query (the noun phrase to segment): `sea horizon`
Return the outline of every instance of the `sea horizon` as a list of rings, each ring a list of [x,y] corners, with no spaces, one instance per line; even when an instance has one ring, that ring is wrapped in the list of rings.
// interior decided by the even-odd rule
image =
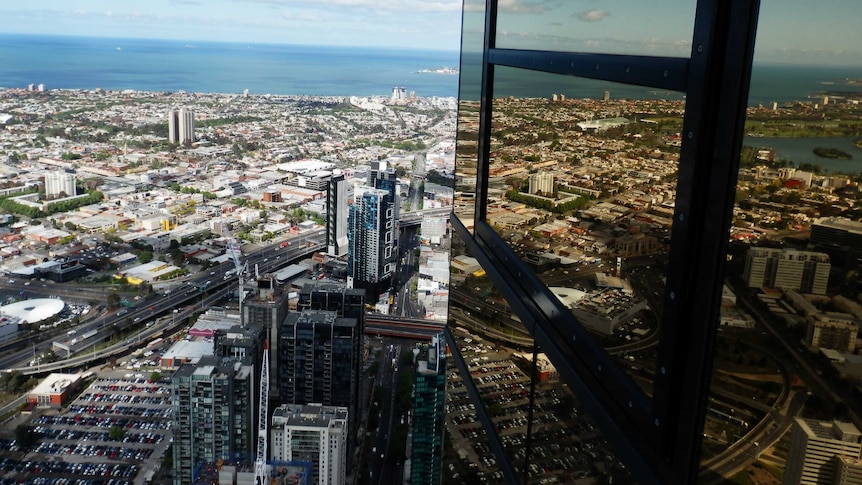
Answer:
[[[30,84],[44,84],[47,89],[93,89],[224,94],[266,94],[288,96],[389,96],[395,86],[402,87],[420,97],[457,97],[459,76],[420,71],[444,68],[461,69],[461,59],[458,51],[370,46],[349,46],[201,40],[77,36],[53,34],[0,33],[0,59],[6,59],[0,74],[0,88],[25,88]],[[843,82],[849,79],[862,80],[862,68],[857,66],[803,65],[759,61],[753,66],[749,106],[810,100],[832,91],[862,94],[862,84],[853,85]],[[499,69],[495,95],[502,96],[548,97],[559,93],[571,98],[601,98],[607,89],[612,99],[684,99],[684,93],[659,91],[635,86],[617,85],[578,78],[548,77],[529,71]],[[470,99],[471,93],[466,91],[463,96]]]

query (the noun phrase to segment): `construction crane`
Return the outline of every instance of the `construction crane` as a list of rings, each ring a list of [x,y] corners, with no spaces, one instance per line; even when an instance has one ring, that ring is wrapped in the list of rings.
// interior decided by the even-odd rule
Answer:
[[[257,452],[255,463],[255,478],[257,485],[268,485],[269,481],[269,469],[266,464],[268,424],[268,405],[269,383],[268,340],[264,340],[264,344],[260,380],[260,397],[258,423]]]

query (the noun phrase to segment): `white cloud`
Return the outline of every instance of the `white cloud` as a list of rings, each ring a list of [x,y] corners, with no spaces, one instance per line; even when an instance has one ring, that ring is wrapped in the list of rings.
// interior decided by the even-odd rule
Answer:
[[[600,21],[609,16],[611,14],[606,11],[596,9],[588,10],[576,13],[575,16],[579,19],[583,21],[590,22],[595,22]]]
[[[328,8],[349,8],[381,12],[427,12],[431,11],[448,12],[460,11],[462,6],[461,0],[438,0],[434,1],[414,0],[316,0],[312,1],[306,0],[232,0],[237,3],[257,3],[288,7],[311,7],[324,10]]]

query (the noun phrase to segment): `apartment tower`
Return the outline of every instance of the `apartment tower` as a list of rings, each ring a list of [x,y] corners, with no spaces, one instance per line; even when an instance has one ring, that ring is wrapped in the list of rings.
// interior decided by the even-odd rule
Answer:
[[[432,338],[431,345],[419,353],[415,365],[413,425],[410,457],[411,463],[410,468],[411,484],[439,485],[441,481],[441,464],[444,432],[446,371],[446,346],[443,335],[441,334]]]

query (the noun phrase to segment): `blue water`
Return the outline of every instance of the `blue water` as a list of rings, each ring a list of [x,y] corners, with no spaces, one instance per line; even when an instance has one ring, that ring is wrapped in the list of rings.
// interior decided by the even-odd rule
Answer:
[[[423,69],[459,66],[459,52],[393,49],[200,42],[164,40],[121,39],[10,34],[0,34],[0,87],[17,87],[43,83],[47,88],[114,89],[238,93],[247,88],[251,94],[346,96],[390,95],[393,86],[402,86],[422,97],[458,95],[458,76],[416,72]],[[845,79],[862,79],[862,66],[853,68],[769,65],[754,64],[748,105],[783,103],[821,97],[824,92],[839,91],[862,93],[862,86],[847,85]],[[650,89],[499,67],[495,84],[495,96],[548,97],[557,92],[571,98],[600,98],[607,89],[613,99],[683,99],[682,93],[658,92]],[[467,57],[463,68],[465,81],[463,97],[478,99],[479,75],[477,60]]]
[[[47,88],[90,89],[131,89],[143,91],[170,91],[240,93],[245,89],[254,94],[310,95],[315,96],[390,95],[394,86],[402,86],[422,97],[440,96],[457,97],[457,76],[416,72],[425,69],[435,69],[446,66],[458,68],[459,52],[390,49],[178,41],[172,40],[119,39],[10,34],[0,34],[0,87],[24,87],[31,83],[44,83]]]

